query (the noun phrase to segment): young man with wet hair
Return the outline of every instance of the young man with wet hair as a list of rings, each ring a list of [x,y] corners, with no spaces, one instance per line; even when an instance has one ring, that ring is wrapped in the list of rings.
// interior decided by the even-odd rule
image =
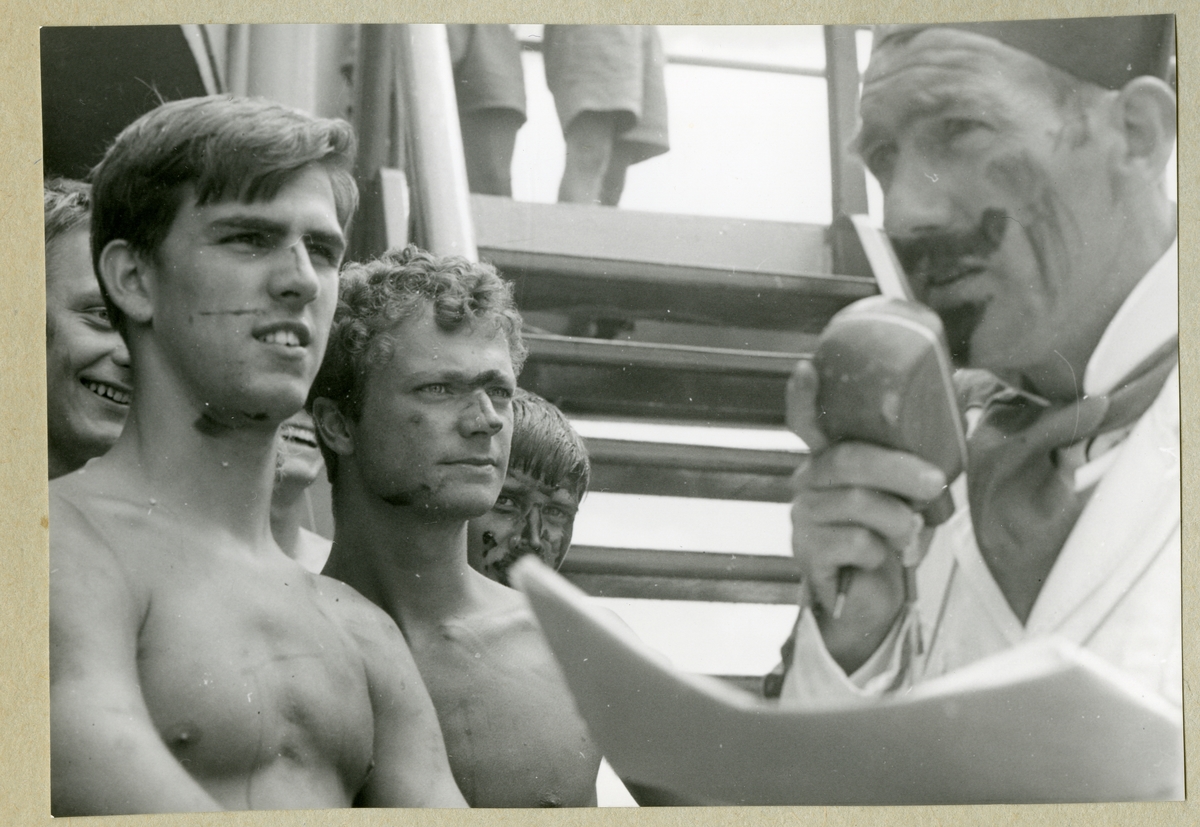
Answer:
[[[858,151],[883,189],[885,224],[919,299],[941,315],[957,363],[993,372],[1007,385],[989,398],[969,437],[965,486],[955,486],[959,512],[937,530],[919,572],[917,613],[904,613],[900,551],[920,538],[919,511],[947,485],[941,471],[913,455],[859,442],[828,443],[815,415],[815,373],[800,367],[790,388],[793,422],[814,453],[797,478],[793,543],[812,596],[812,610],[801,613],[793,664],[782,687],[785,699],[874,694],[948,671],[1046,634],[1066,637],[1122,669],[1148,693],[1182,704],[1176,209],[1163,180],[1176,135],[1175,95],[1168,82],[1174,19],[1162,16],[879,27],[863,86]],[[911,624],[921,624],[924,653],[905,645]],[[845,591],[840,617],[830,609]]]
[[[498,499],[490,511],[468,522],[468,559],[471,566],[493,580],[508,586],[507,569],[521,556],[532,553],[553,569],[559,568],[569,549],[575,517],[590,480],[590,462],[585,444],[559,409],[538,395],[518,388],[512,399],[513,425],[511,451],[507,473]]]
[[[472,570],[467,559],[468,520],[487,513],[500,494],[508,465],[513,423],[512,400],[525,351],[511,289],[491,267],[455,257],[437,257],[411,246],[367,263],[346,266],[329,349],[309,399],[333,485],[334,547],[323,573],[346,582],[388,612],[403,630],[438,712],[455,778],[467,801],[475,807],[546,807],[595,805],[599,756],[523,595]]]
[[[79,468],[89,460],[106,452],[120,435],[129,407],[131,384],[128,349],[111,324],[93,268],[90,252],[91,191],[87,183],[54,177],[44,183],[46,287],[47,405],[48,468],[50,480]]]
[[[344,234],[358,195],[350,173],[355,141],[347,123],[315,118],[266,101],[211,96],[165,103],[123,130],[94,172],[93,257],[110,317],[129,347],[134,391],[126,427],[109,453],[51,484],[50,651],[52,810],[56,816],[241,809],[464,805],[448,769],[436,716],[400,632],[387,616],[342,583],[312,575],[282,553],[271,535],[270,510],[278,425],[301,408],[322,358],[335,305]]]

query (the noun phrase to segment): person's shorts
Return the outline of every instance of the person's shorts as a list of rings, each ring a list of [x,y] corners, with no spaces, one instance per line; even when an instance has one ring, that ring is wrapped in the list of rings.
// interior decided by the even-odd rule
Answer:
[[[621,144],[640,161],[668,150],[667,107],[664,77],[665,57],[660,38],[655,26],[545,25],[543,51],[547,84],[554,96],[556,107],[564,132],[578,114],[585,111],[617,112]]]
[[[520,48],[509,26],[504,24],[448,24],[447,28],[459,110],[465,113],[471,113],[486,109],[506,109],[516,111],[524,121],[526,110],[526,98]]]

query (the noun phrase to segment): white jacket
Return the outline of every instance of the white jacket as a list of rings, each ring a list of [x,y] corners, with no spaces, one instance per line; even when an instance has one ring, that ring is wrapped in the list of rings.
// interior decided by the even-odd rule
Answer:
[[[793,662],[785,679],[781,697],[785,702],[826,703],[840,697],[882,694],[889,687],[935,677],[1034,637],[1060,635],[1090,650],[1125,671],[1146,690],[1182,707],[1182,690],[1179,383],[1176,368],[1155,401],[1120,446],[1079,469],[1077,478],[1100,479],[1059,555],[1024,625],[1014,615],[976,547],[962,479],[956,486],[957,513],[940,528],[918,572],[918,613],[926,646],[924,662],[900,665],[899,623],[872,658],[851,676],[846,676],[825,649],[811,611],[800,613]],[[1174,245],[1145,277],[1114,318],[1089,363],[1084,384],[1086,393],[1106,393],[1146,354],[1177,333],[1177,252]]]

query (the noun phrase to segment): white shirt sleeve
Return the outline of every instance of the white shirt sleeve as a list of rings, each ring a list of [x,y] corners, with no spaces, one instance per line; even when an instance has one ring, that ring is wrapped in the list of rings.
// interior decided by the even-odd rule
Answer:
[[[782,703],[799,703],[809,706],[835,705],[857,700],[867,700],[879,697],[891,690],[911,681],[911,665],[904,656],[903,641],[914,618],[906,614],[900,616],[875,652],[858,670],[848,676],[836,662],[826,648],[811,609],[805,608],[798,619],[792,663],[784,680],[780,698]]]

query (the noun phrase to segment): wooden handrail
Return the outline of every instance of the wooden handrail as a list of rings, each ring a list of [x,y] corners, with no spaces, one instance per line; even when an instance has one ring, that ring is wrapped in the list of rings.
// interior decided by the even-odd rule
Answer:
[[[594,546],[572,546],[560,570],[565,574],[617,574],[647,577],[679,577],[720,580],[749,580],[780,583],[799,583],[801,579],[799,567],[793,558],[780,556],[718,553],[647,549],[629,549]]]
[[[806,454],[798,451],[767,450],[599,438],[585,438],[592,465],[612,464],[706,471],[716,471],[735,474],[758,474],[789,477]]]
[[[877,292],[872,278],[833,274],[827,227],[809,224],[661,214],[587,205],[523,203],[494,196],[471,195],[480,255],[516,284],[518,302],[524,311],[597,312],[654,320],[811,333],[819,332],[832,314],[850,302]]]
[[[549,364],[633,366],[723,374],[753,375],[788,378],[799,360],[808,358],[808,354],[770,352],[614,340],[602,340],[537,333],[526,333],[524,337],[534,361]]]
[[[579,338],[532,333],[526,336],[531,353],[520,385],[542,395],[568,413],[783,425],[785,383],[802,354]]]
[[[657,550],[635,550],[577,546],[571,549],[560,571],[570,581],[593,596],[649,599],[790,605],[798,605],[801,587],[799,570],[792,558]]]

